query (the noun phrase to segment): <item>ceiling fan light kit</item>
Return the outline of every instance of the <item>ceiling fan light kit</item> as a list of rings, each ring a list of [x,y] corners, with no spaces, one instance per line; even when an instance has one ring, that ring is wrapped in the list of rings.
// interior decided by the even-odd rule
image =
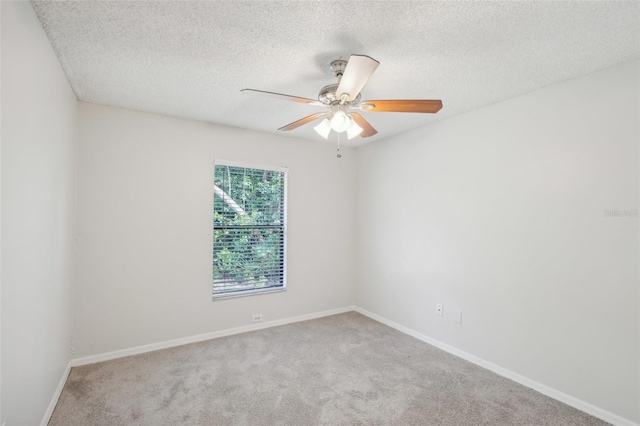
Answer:
[[[346,131],[348,139],[352,139],[361,134],[363,130],[356,122],[351,115],[348,115],[341,111],[334,114],[331,120],[324,118],[318,125],[314,126],[314,130],[325,139],[328,139],[331,130],[341,133]]]
[[[330,108],[328,112],[313,114],[282,127],[278,130],[289,131],[322,118],[322,121],[313,128],[323,138],[328,139],[331,130],[340,133],[346,132],[349,140],[359,135],[363,138],[374,136],[378,132],[359,113],[349,111],[354,109],[366,112],[398,112],[421,113],[437,113],[442,107],[442,102],[438,100],[389,100],[361,101],[361,91],[377,68],[380,63],[369,56],[361,55],[351,55],[348,61],[338,59],[331,62],[330,67],[339,83],[325,86],[320,90],[317,101],[312,99],[252,89],[243,89],[241,92],[268,96],[314,106],[322,106]]]

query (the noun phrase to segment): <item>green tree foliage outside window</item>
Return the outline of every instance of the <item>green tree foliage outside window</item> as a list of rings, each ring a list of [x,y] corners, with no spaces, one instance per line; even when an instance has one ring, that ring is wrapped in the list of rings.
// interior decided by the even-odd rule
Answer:
[[[214,226],[213,269],[213,295],[234,293],[250,290],[284,287],[285,255],[285,195],[286,173],[282,171],[267,170],[216,164],[214,180]]]

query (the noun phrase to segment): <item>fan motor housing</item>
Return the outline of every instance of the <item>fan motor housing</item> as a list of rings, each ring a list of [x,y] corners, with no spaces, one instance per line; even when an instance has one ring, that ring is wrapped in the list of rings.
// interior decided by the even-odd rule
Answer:
[[[318,95],[318,99],[325,104],[330,105],[340,101],[336,94],[339,84],[332,84],[323,87],[320,91]],[[361,98],[360,92],[349,104],[353,106],[358,104]]]
[[[333,72],[335,77],[338,78],[338,83],[325,86],[320,91],[318,95],[318,100],[327,105],[332,105],[341,102],[341,100],[336,94],[342,76],[346,68],[348,61],[343,59],[336,59],[330,63],[330,67]],[[359,93],[352,101],[347,103],[348,106],[354,106],[358,104],[361,98]]]

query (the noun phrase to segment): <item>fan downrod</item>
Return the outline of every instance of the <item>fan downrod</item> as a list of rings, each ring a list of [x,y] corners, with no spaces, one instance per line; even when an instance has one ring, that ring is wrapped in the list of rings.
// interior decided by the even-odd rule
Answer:
[[[338,59],[336,60],[335,60],[330,63],[330,67],[334,74],[334,76],[340,79],[343,74],[346,67],[348,61],[342,59]]]

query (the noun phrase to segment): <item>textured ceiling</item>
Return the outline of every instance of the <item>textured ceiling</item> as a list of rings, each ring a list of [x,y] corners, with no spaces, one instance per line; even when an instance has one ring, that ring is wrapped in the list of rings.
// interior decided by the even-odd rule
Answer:
[[[276,133],[276,129],[322,108],[240,93],[240,89],[251,88],[315,98],[322,86],[336,82],[328,66],[331,60],[364,53],[380,61],[380,66],[362,92],[362,99],[443,99],[444,108],[437,114],[362,113],[380,133],[368,139],[355,138],[357,144],[375,141],[448,117],[531,91],[640,56],[640,4],[636,2],[388,2],[353,1],[321,2],[267,1],[219,2],[161,1],[99,2],[33,1],[33,5],[79,100]],[[316,141],[321,139],[308,124],[287,134]]]

